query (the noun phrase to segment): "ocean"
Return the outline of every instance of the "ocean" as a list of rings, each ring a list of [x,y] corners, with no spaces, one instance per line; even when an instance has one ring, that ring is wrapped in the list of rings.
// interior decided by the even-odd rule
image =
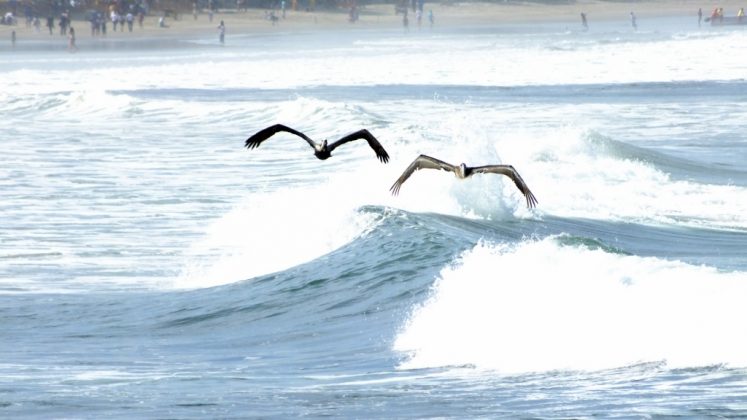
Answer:
[[[343,28],[337,31],[293,32],[281,26],[277,32],[238,36],[229,26],[223,48],[217,38],[155,39],[150,42],[80,40],[77,54],[42,46],[2,51],[0,199],[0,418],[572,418],[747,417],[747,135],[747,63],[738,48],[747,44],[747,32],[738,28],[698,28],[695,18],[639,19],[637,32],[625,21],[592,24],[585,33],[579,23],[390,29]],[[395,198],[389,187],[419,153],[466,165],[509,164],[516,168],[540,202],[532,210],[508,177],[480,174],[463,181],[444,171],[424,170],[414,173]],[[243,147],[246,137],[271,124],[284,123],[322,141],[367,127],[392,157],[383,165],[364,141],[348,143],[323,162],[297,137],[280,133],[252,151]]]

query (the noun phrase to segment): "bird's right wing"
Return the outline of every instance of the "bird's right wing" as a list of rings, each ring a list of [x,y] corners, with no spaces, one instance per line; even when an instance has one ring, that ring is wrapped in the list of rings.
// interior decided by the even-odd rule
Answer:
[[[528,209],[536,206],[538,202],[536,198],[522,178],[512,165],[488,165],[486,166],[481,166],[472,168],[473,173],[493,173],[505,175],[512,179],[516,186],[525,197]]]
[[[329,151],[331,152],[337,147],[348,142],[359,139],[365,139],[369,145],[375,152],[378,159],[383,163],[387,163],[389,159],[389,156],[383,147],[375,137],[366,129],[362,129],[349,134],[330,144],[329,145]]]
[[[287,132],[303,138],[313,149],[315,146],[313,140],[301,132],[281,124],[276,124],[261,130],[250,137],[245,142],[245,147],[251,149],[258,147],[261,143],[278,132]]]
[[[454,172],[455,168],[453,165],[437,159],[421,154],[411,163],[393,185],[390,189],[393,195],[398,195],[400,189],[403,183],[416,171],[424,168],[431,169],[445,170],[447,171]]]

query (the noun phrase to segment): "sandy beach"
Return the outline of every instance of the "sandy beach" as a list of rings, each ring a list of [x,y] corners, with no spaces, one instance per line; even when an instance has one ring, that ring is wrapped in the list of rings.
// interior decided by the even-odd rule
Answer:
[[[543,22],[566,23],[570,25],[580,25],[580,12],[586,13],[591,26],[596,21],[629,21],[629,12],[634,11],[640,24],[644,25],[647,18],[667,16],[676,17],[691,17],[696,25],[698,8],[702,8],[705,19],[714,7],[723,7],[727,16],[735,15],[744,0],[709,1],[681,0],[626,2],[616,2],[589,0],[565,4],[553,4],[507,2],[497,3],[471,2],[425,2],[425,13],[433,11],[436,27]],[[205,10],[201,11],[196,18],[190,13],[180,15],[178,19],[167,18],[168,28],[158,27],[158,18],[162,13],[156,9],[146,16],[142,28],[135,24],[133,31],[114,31],[109,21],[107,39],[129,39],[158,37],[179,38],[208,36],[217,33],[220,20],[225,21],[227,37],[240,34],[319,30],[349,30],[378,28],[385,29],[402,27],[402,15],[394,14],[394,4],[374,4],[361,7],[359,20],[353,24],[348,21],[348,11],[344,9],[315,11],[311,12],[288,10],[284,19],[280,19],[274,26],[267,18],[268,9],[255,9],[239,12],[235,10],[218,10],[210,20]],[[68,41],[59,35],[59,29],[55,26],[55,34],[50,36],[43,20],[41,29],[38,33],[33,27],[27,27],[22,16],[16,26],[0,25],[0,39],[10,44],[13,30],[19,47],[24,42],[58,41],[64,44]],[[72,26],[76,28],[78,41],[83,42],[92,38],[89,22],[84,21],[84,11],[78,11],[73,14]],[[415,26],[415,16],[411,13],[409,18],[411,27]],[[427,25],[427,18],[423,17],[423,26]]]

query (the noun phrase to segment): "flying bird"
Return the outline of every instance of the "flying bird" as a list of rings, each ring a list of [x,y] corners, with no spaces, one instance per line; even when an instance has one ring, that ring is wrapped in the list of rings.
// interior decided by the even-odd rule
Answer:
[[[388,162],[389,156],[377,139],[365,128],[349,134],[330,144],[326,139],[319,143],[314,141],[302,132],[296,130],[281,124],[276,124],[261,130],[250,137],[246,140],[245,145],[249,150],[257,147],[264,141],[279,132],[287,132],[300,137],[306,141],[314,150],[315,155],[318,159],[324,160],[330,157],[332,151],[341,145],[354,140],[365,139],[369,145],[375,152],[378,159],[384,163]]]
[[[412,162],[392,186],[390,189],[393,195],[397,195],[403,183],[416,171],[422,169],[433,169],[444,170],[452,172],[460,179],[464,179],[472,175],[482,173],[493,173],[505,175],[511,178],[526,199],[527,207],[531,208],[535,207],[538,202],[537,200],[517,171],[510,165],[491,165],[471,167],[467,166],[463,163],[459,165],[453,165],[426,155],[421,154]]]

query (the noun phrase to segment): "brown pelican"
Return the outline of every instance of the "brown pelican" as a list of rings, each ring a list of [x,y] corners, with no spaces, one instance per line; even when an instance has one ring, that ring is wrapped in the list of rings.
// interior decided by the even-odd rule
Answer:
[[[510,165],[489,165],[485,166],[469,167],[462,163],[458,166],[421,154],[412,162],[392,186],[390,189],[393,195],[397,195],[403,183],[416,171],[424,168],[431,169],[438,169],[452,172],[460,179],[464,179],[472,175],[480,173],[493,173],[502,174],[510,177],[525,197],[529,208],[536,206],[537,200],[517,171]]]
[[[375,137],[367,129],[362,129],[347,135],[329,145],[326,139],[319,143],[315,142],[305,134],[301,132],[281,124],[276,124],[261,130],[247,139],[244,146],[250,149],[258,147],[264,141],[275,134],[284,131],[298,136],[305,140],[314,150],[315,155],[319,160],[324,160],[330,157],[333,150],[343,144],[354,140],[363,139],[367,140],[368,144],[375,152],[378,159],[384,163],[388,162],[389,156],[385,150]]]

